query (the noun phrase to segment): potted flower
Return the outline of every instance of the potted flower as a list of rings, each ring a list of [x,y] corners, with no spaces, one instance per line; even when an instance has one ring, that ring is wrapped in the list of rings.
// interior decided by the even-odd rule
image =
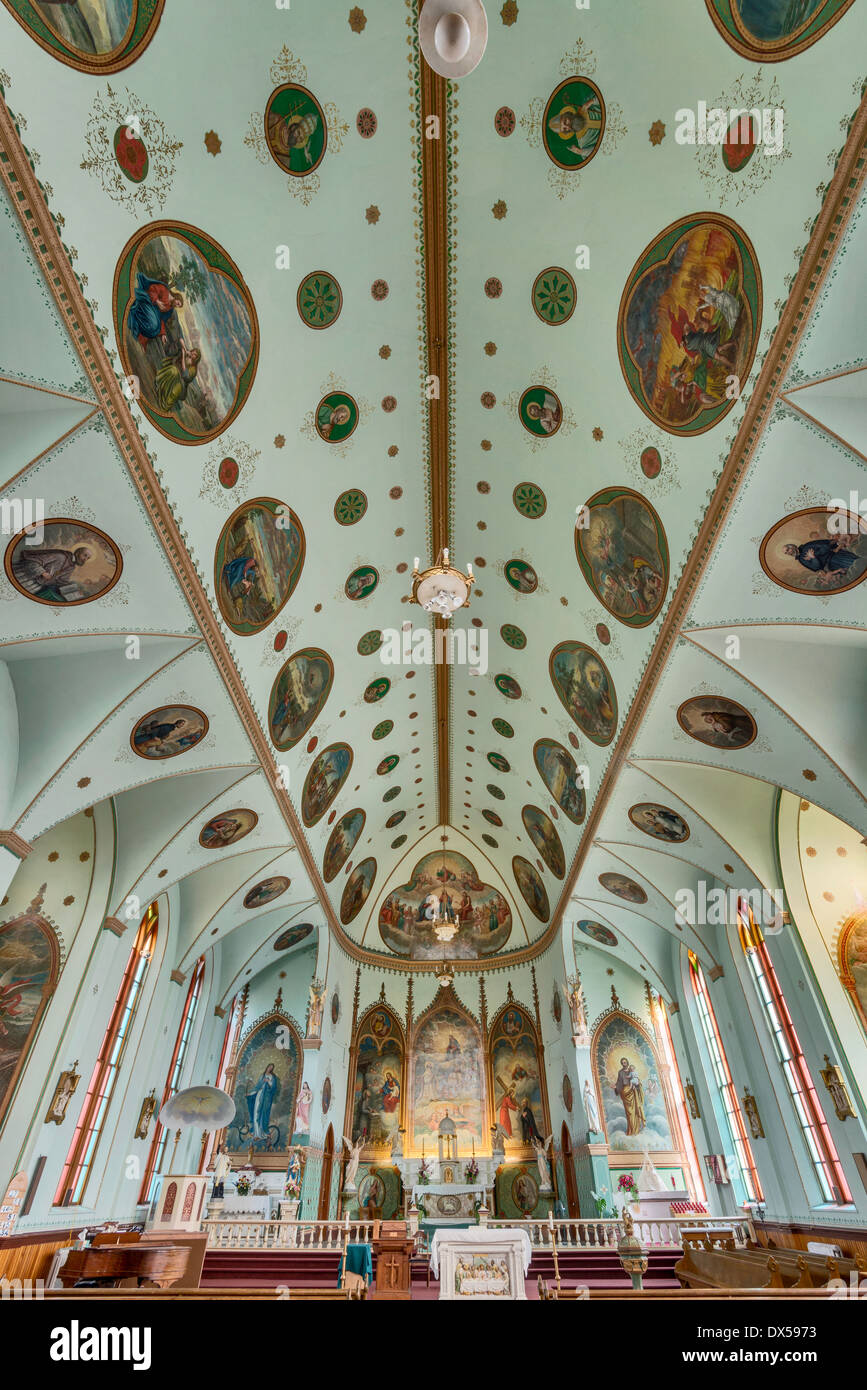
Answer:
[[[618,1190],[628,1203],[637,1203],[639,1199],[639,1192],[632,1173],[622,1173],[618,1180]]]
[[[238,1175],[235,1186],[238,1197],[245,1197],[251,1194],[254,1172],[250,1170],[241,1170]]]
[[[475,1184],[479,1176],[479,1165],[474,1155],[471,1160],[466,1165],[464,1171],[465,1182],[468,1184]]]
[[[419,1184],[424,1185],[428,1184],[430,1180],[431,1172],[429,1161],[422,1156],[417,1173],[417,1180]]]

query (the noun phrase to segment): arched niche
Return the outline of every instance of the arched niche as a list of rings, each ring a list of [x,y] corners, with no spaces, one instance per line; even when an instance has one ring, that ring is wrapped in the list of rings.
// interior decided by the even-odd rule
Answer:
[[[543,1055],[535,1024],[527,1009],[510,999],[495,1015],[489,1031],[488,1054],[488,1083],[494,1124],[498,1123],[505,1132],[505,1148],[530,1149],[534,1136],[544,1141],[549,1132],[549,1114]]]
[[[240,1038],[227,1087],[235,1102],[236,1110],[234,1118],[218,1142],[224,1143],[228,1154],[233,1157],[247,1156],[252,1146],[254,1163],[262,1169],[279,1169],[286,1165],[292,1143],[297,1101],[303,1068],[303,1051],[300,1029],[282,1010],[275,1009],[256,1021]]]
[[[58,980],[61,960],[58,938],[48,921],[37,913],[27,912],[0,926],[0,1099],[0,1126],[5,1118]]]
[[[622,1009],[613,1009],[603,1014],[594,1028],[591,1045],[591,1062],[606,1142],[612,1153],[671,1153],[677,1150],[676,1132],[669,1107],[656,1047],[648,1031],[636,1016]]]
[[[449,989],[443,997],[436,999],[418,1019],[413,1031],[410,1055],[409,1098],[409,1148],[420,1154],[423,1143],[426,1155],[436,1154],[437,1128],[447,1109],[456,1125],[459,1163],[471,1153],[473,1144],[488,1147],[485,1132],[488,1121],[486,1098],[484,1045],[478,1023]]]
[[[347,1105],[347,1133],[355,1144],[366,1133],[364,1152],[370,1152],[391,1147],[392,1139],[404,1122],[405,1112],[404,1098],[406,1069],[406,1051],[404,1030],[394,1011],[384,1003],[380,1002],[365,1011],[357,1024],[353,1050],[353,1059]]]
[[[850,995],[863,1030],[867,1033],[867,910],[856,913],[846,921],[841,929],[837,944],[837,966],[841,981]]]

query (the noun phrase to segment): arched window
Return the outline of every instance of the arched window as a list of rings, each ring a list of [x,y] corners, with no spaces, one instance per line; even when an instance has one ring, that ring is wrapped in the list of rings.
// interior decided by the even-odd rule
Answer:
[[[118,1073],[143,988],[148,967],[156,945],[158,926],[157,904],[152,904],[143,917],[126,966],[54,1197],[54,1205],[81,1205],[111,1100]]]
[[[694,953],[689,951],[690,977],[703,1034],[710,1057],[714,1077],[724,1117],[727,1134],[737,1161],[741,1181],[748,1201],[755,1202],[763,1201],[763,1195],[755,1163],[725,1052],[702,969]]]
[[[842,1204],[852,1202],[851,1194],[776,973],[768,952],[760,926],[756,923],[749,903],[743,898],[738,901],[738,927],[741,944],[752,975],[788,1090],[808,1151],[824,1202]]]
[[[202,955],[196,962],[187,992],[161,1103],[161,1109],[177,1093],[189,1042],[194,1024],[204,976],[205,959]],[[139,1196],[139,1204],[149,1203],[153,1197],[156,1179],[160,1172],[169,1135],[169,1129],[157,1121]]]

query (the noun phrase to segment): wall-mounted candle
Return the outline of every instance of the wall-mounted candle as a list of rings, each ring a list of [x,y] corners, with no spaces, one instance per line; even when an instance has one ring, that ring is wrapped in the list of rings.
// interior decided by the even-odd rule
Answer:
[[[467,568],[469,578],[474,578],[473,573],[472,564],[468,563]]]
[[[444,563],[447,567],[449,563],[449,552],[447,548],[444,548],[443,553],[443,557]]]
[[[419,568],[420,561],[419,557],[414,557],[414,570],[418,572]]]

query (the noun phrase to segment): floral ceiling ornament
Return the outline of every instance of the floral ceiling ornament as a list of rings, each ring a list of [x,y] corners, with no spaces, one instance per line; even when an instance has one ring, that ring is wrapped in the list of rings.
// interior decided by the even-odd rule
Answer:
[[[107,83],[105,90],[97,94],[92,106],[85,131],[86,153],[79,167],[97,178],[108,197],[129,212],[151,218],[162,209],[171,190],[175,175],[177,155],[184,145],[170,136],[162,120],[126,87],[122,93]]]
[[[294,83],[306,87],[308,80],[307,67],[285,44],[271,64],[269,75],[272,87],[287,83]],[[243,144],[252,150],[258,162],[267,166],[272,160],[265,134],[264,111],[251,113]],[[322,101],[321,106],[327,132],[327,151],[339,153],[350,127],[342,117],[335,103]],[[288,177],[286,189],[306,207],[321,188],[320,174],[314,171],[302,177]]]
[[[740,205],[752,197],[764,186],[784,160],[792,157],[789,146],[778,148],[762,144],[763,131],[757,129],[757,117],[749,114],[750,130],[746,130],[743,120],[730,126],[724,143],[695,144],[696,166],[704,187],[720,208]],[[740,75],[731,89],[707,104],[708,112],[718,108],[727,113],[734,111],[780,113],[779,132],[781,137],[786,124],[786,110],[776,78],[767,86],[760,66],[748,81],[745,74]]]
[[[198,497],[205,498],[221,508],[233,509],[237,504],[238,486],[242,486],[242,491],[251,484],[255,471],[256,461],[262,452],[226,433],[212,444],[202,469],[202,482]]]

